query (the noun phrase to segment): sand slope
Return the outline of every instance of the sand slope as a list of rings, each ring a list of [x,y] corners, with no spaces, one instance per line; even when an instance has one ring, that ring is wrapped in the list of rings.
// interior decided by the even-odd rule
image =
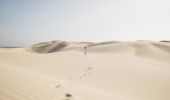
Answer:
[[[170,100],[170,43],[162,41],[163,42],[141,41],[129,42],[113,41],[98,43],[82,42],[51,41],[53,42],[46,42],[34,45],[29,48],[0,48],[0,100]],[[87,47],[87,54],[85,55],[84,51],[84,47]]]

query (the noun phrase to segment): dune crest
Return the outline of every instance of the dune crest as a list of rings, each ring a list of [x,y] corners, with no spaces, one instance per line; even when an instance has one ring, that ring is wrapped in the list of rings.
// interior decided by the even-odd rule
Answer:
[[[54,53],[68,51],[73,51],[81,53],[85,52],[83,50],[86,45],[87,47],[87,52],[90,53],[115,53],[122,54],[133,55],[150,59],[161,60],[166,62],[170,62],[170,44],[166,42],[162,41],[161,42],[147,41],[142,40],[138,41],[133,41],[135,42],[129,41],[110,41],[97,43],[87,42],[74,42],[58,41],[54,41],[37,44],[32,46],[31,49],[33,51],[37,53]]]

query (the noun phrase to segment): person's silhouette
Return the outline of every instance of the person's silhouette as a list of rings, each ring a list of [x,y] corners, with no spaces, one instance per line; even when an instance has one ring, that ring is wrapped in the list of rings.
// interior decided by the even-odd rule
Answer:
[[[85,45],[84,50],[85,56],[87,52],[87,47]]]

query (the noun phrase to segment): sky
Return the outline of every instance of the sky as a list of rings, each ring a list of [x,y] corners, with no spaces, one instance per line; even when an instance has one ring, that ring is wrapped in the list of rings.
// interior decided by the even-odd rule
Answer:
[[[119,40],[123,41],[146,40],[151,40],[155,41],[164,40],[170,40],[170,1],[168,0],[0,0],[0,47],[7,46],[29,46],[36,43],[40,42],[56,40],[77,41],[95,41],[93,42],[104,41]]]

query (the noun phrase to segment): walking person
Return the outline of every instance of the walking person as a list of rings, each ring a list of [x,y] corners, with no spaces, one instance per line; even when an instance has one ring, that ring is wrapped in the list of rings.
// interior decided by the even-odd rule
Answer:
[[[85,56],[87,53],[87,47],[85,45],[84,50]]]

